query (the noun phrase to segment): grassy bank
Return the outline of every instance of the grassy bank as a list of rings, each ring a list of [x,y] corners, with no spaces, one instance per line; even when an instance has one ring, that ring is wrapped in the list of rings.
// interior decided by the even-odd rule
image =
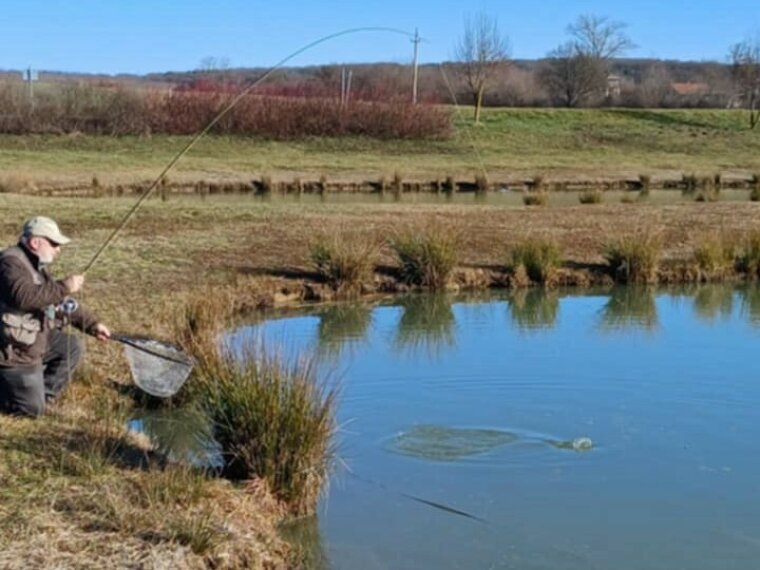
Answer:
[[[329,177],[348,180],[392,178],[396,172],[404,178],[444,178],[448,175],[472,178],[481,173],[480,160],[491,180],[543,175],[550,179],[596,178],[683,173],[706,175],[737,170],[748,172],[760,171],[760,137],[745,127],[746,118],[740,110],[649,110],[485,109],[481,126],[471,125],[469,109],[462,109],[453,139],[444,141],[381,141],[362,138],[310,139],[298,142],[277,142],[248,138],[212,136],[205,139],[179,164],[172,179],[190,181],[246,180],[266,174],[278,179]],[[4,136],[0,136],[0,179],[9,180],[22,188],[24,181],[38,185],[90,184],[94,175],[103,184],[129,183],[154,177],[188,139],[184,137],[158,136],[147,137],[39,136]]]
[[[279,302],[300,302],[305,289],[320,285],[311,251],[315,237],[342,230],[371,242],[396,236],[408,228],[438,225],[459,236],[458,261],[460,271],[501,270],[507,261],[507,247],[531,236],[556,244],[566,266],[604,265],[605,246],[622,234],[657,233],[664,263],[688,259],[699,249],[705,270],[720,271],[724,262],[703,241],[709,229],[734,238],[736,244],[760,226],[760,204],[749,202],[687,202],[671,205],[606,203],[562,208],[501,207],[486,205],[375,203],[338,204],[261,202],[245,196],[186,197],[150,200],[88,275],[82,300],[116,330],[172,339],[174,318],[185,300],[199,293],[231,296],[230,310],[240,311]],[[124,433],[121,424],[133,401],[125,392],[131,383],[118,345],[89,342],[85,366],[74,387],[45,419],[35,422],[0,417],[0,566],[19,567],[31,559],[37,567],[156,566],[169,559],[177,566],[200,567],[210,566],[273,567],[286,564],[285,549],[273,528],[283,511],[262,489],[210,479],[166,466],[145,444]],[[0,193],[0,242],[12,244],[22,221],[33,214],[53,215],[74,239],[56,268],[60,274],[80,270],[133,203],[129,198],[48,198]],[[391,248],[383,247],[377,256],[382,276],[399,266]],[[757,267],[755,258],[745,257],[747,267]]]

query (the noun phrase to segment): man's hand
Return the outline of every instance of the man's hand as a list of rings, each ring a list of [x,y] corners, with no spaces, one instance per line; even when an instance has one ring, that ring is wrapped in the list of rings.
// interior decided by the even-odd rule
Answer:
[[[64,279],[63,283],[69,292],[70,293],[75,293],[79,291],[82,287],[84,283],[84,275],[80,274],[75,274],[77,275],[72,275]]]
[[[101,323],[97,323],[92,330],[92,334],[99,340],[103,341],[107,340],[111,338],[111,332],[107,326]]]

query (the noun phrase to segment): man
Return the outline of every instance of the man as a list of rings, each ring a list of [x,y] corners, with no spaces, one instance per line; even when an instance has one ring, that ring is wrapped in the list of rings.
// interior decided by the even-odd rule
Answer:
[[[46,403],[56,398],[66,386],[81,355],[82,347],[80,339],[61,330],[62,325],[67,322],[100,340],[105,340],[111,337],[110,330],[68,296],[80,290],[84,283],[84,275],[72,275],[62,280],[54,280],[47,268],[61,252],[61,246],[71,241],[60,232],[58,225],[50,218],[39,216],[25,222],[18,244],[0,252],[0,412],[35,417],[43,414]]]

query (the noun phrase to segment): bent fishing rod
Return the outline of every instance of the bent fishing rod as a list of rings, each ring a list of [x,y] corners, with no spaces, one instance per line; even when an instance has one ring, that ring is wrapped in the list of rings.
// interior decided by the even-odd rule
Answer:
[[[200,131],[174,156],[150,185],[140,196],[133,206],[125,215],[121,221],[96,252],[83,270],[82,275],[86,274],[94,265],[119,234],[143,203],[154,191],[175,166],[196,144],[204,136],[248,94],[281,67],[299,55],[321,44],[343,36],[360,33],[377,32],[399,34],[407,37],[416,38],[415,34],[399,29],[387,27],[359,27],[344,30],[326,35],[299,48],[282,59],[270,68],[260,77],[249,85],[239,93]]]

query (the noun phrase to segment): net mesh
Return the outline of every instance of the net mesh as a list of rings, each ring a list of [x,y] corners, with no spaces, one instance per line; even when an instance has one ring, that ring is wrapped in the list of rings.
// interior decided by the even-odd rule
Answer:
[[[182,386],[187,379],[193,367],[193,362],[184,352],[174,345],[151,339],[126,338],[122,337],[118,339],[124,344],[125,355],[129,365],[134,382],[139,388],[151,395],[158,397],[168,397],[174,395]]]

